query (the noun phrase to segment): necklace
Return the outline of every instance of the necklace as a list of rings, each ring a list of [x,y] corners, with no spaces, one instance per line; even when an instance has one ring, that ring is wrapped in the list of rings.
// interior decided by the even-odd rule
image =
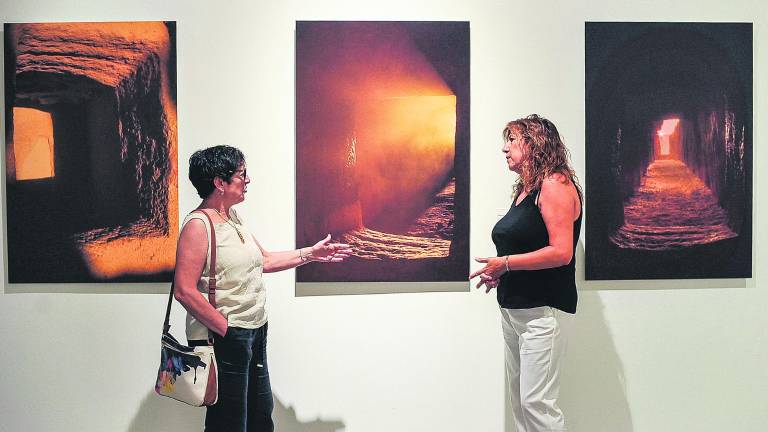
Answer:
[[[217,209],[215,209],[221,218],[227,223],[234,228],[238,236],[243,244],[245,243],[244,237],[243,235],[237,227],[231,220],[229,217],[225,219],[223,214],[222,213],[222,212]]]

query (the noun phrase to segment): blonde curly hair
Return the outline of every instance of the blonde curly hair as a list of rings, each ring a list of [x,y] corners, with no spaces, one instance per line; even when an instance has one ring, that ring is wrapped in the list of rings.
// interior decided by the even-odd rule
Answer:
[[[536,114],[508,122],[502,132],[502,136],[505,141],[511,141],[513,137],[522,139],[523,145],[521,145],[523,156],[520,175],[515,186],[515,194],[519,195],[523,190],[529,192],[540,189],[544,180],[554,174],[560,174],[573,183],[580,197],[583,195],[575,172],[570,163],[570,153],[563,143],[555,125],[549,120]]]

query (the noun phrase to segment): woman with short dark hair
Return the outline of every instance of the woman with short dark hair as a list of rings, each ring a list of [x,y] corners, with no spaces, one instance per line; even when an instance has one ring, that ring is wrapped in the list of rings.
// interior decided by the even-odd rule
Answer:
[[[205,344],[212,334],[219,371],[219,401],[208,409],[205,422],[206,432],[274,431],[271,415],[273,404],[266,357],[267,317],[265,309],[265,291],[261,273],[285,270],[310,262],[340,262],[352,252],[347,244],[331,243],[330,235],[313,246],[285,252],[270,252],[264,249],[246,227],[233,206],[243,201],[250,181],[246,169],[245,158],[240,150],[227,146],[216,146],[195,152],[190,158],[189,177],[203,202],[185,218],[178,242],[175,278],[175,298],[188,310],[186,334],[191,346]],[[210,304],[207,297],[210,252],[209,248],[211,229],[216,233],[216,308]]]
[[[582,217],[582,195],[566,149],[554,124],[546,119],[535,114],[508,123],[502,133],[504,144],[502,149],[509,169],[519,175],[511,208],[494,227],[491,236],[497,250],[497,257],[477,258],[485,266],[469,276],[481,278],[476,287],[486,286],[486,293],[496,287],[502,317],[507,377],[517,432],[565,431],[564,417],[557,403],[559,392],[559,372],[565,348],[565,343],[558,318],[559,312],[575,313],[577,300],[575,277],[575,249],[578,241]]]

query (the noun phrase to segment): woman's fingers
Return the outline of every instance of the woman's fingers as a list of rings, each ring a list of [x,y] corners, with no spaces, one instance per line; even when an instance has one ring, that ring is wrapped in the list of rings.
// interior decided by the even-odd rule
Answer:
[[[354,251],[353,250],[349,245],[341,245],[341,246],[334,248],[334,252],[339,253],[343,253],[350,254]]]
[[[329,244],[331,240],[331,236],[329,233],[326,237],[318,242],[317,245],[324,247],[327,247]]]
[[[488,268],[488,264],[482,268],[472,273],[469,277],[470,280],[477,276],[482,274],[485,273]],[[490,258],[481,257],[477,257],[476,256],[475,261],[481,263],[488,263]]]
[[[485,268],[485,267],[472,273],[469,277],[470,280],[476,277],[484,272]]]
[[[493,289],[498,287],[500,280],[498,279],[493,279],[486,282],[486,294],[488,293]]]
[[[351,250],[352,248],[352,246],[348,244],[340,243],[333,243],[328,246],[330,246],[336,249],[347,249]]]
[[[483,284],[490,288],[489,289],[494,287],[498,284],[498,280],[485,273],[479,273],[478,275],[480,279],[479,280],[476,285],[476,288],[480,288]],[[489,287],[489,284],[493,286]]]

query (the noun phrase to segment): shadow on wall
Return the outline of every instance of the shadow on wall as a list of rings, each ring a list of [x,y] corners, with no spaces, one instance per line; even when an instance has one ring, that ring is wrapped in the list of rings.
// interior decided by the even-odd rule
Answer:
[[[174,432],[199,431],[204,429],[205,409],[189,406],[165,397],[158,396],[154,392],[150,392],[144,399],[126,432]],[[297,419],[294,408],[286,406],[275,396],[275,404],[273,414],[275,429],[284,432],[335,432],[345,430],[345,424],[339,420],[325,420],[319,419],[307,422],[302,422]]]
[[[568,331],[568,349],[561,378],[561,407],[566,417],[566,424],[571,432],[613,432],[618,431],[633,432],[631,413],[626,396],[626,385],[623,367],[621,363],[603,313],[603,305],[597,292],[588,292],[580,291],[578,311],[571,321]]]
[[[576,252],[577,268],[576,281],[580,287],[577,314],[573,316],[565,314],[564,327],[568,341],[567,351],[561,375],[561,388],[559,404],[565,416],[567,429],[572,432],[633,432],[630,408],[626,396],[626,386],[624,372],[603,313],[603,305],[597,292],[584,290],[585,283],[583,271],[584,247],[580,241]],[[505,431],[510,432],[515,430],[513,416],[509,401],[508,391],[505,391]]]

